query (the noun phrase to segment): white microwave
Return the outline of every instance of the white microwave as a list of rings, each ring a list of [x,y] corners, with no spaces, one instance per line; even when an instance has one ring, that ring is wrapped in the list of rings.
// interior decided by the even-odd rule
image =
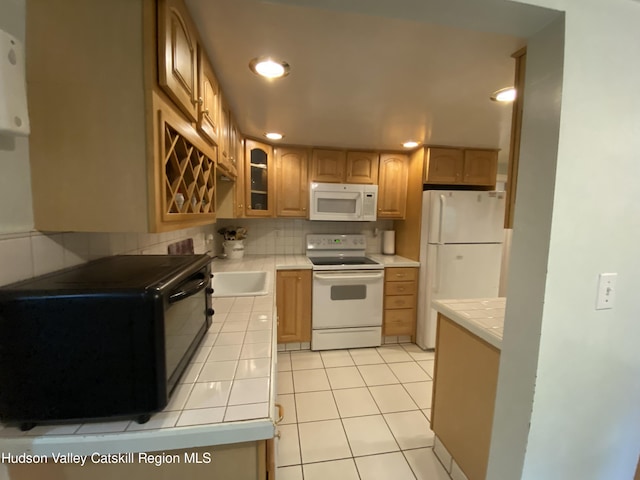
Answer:
[[[378,185],[351,184],[317,183],[310,183],[310,220],[341,221],[376,221]]]

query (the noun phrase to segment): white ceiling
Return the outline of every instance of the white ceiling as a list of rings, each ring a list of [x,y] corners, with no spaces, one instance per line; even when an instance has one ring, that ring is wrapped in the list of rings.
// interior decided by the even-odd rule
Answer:
[[[430,144],[503,148],[500,160],[504,161],[508,150],[511,106],[489,101],[489,93],[513,83],[514,63],[511,54],[526,44],[526,38],[554,18],[557,12],[501,0],[186,0],[223,89],[242,133],[259,138],[265,131],[281,131],[286,144],[398,150],[402,142],[412,139]],[[248,64],[251,59],[263,55],[276,56],[292,65],[290,76],[268,82],[250,72]]]

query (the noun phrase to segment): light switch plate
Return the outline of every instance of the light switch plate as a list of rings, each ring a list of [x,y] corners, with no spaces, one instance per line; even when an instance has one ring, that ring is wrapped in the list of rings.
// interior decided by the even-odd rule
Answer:
[[[599,275],[599,277],[596,304],[596,310],[608,309],[612,309],[614,305],[616,289],[617,273],[603,273]]]

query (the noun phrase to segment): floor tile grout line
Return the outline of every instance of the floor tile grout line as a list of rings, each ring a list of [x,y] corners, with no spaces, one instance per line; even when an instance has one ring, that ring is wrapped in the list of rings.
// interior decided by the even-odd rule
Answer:
[[[381,410],[370,390],[372,386],[368,385],[362,376],[359,368],[355,368],[358,374],[363,381],[369,394],[373,399],[380,413],[379,413],[385,423],[398,447],[397,451],[401,452],[414,477],[417,478],[416,473],[406,457],[405,451],[414,450],[424,448],[429,448],[433,449],[433,446],[429,447],[419,447],[403,450],[391,428],[388,423],[384,413]],[[336,401],[334,390],[344,390],[335,388],[334,388],[329,381],[329,389],[332,395],[338,415],[340,421],[350,450],[351,456],[350,458],[355,466],[359,478],[361,478],[361,474],[358,468],[356,458],[380,455],[385,454],[394,453],[396,452],[384,452],[375,454],[363,455],[357,457],[353,455],[353,451],[343,422],[344,418],[353,418],[351,417],[343,417],[339,410],[337,400]],[[300,423],[313,423],[311,422],[299,422],[297,415],[297,403],[295,403],[295,383],[293,386],[294,392],[292,393],[296,410],[296,430],[298,434],[298,445],[300,453],[300,470],[303,480],[304,478],[304,466],[310,464],[338,461],[344,459],[331,459],[319,462],[303,462],[302,453],[301,439],[299,427]],[[431,422],[426,416],[423,411],[405,387],[405,383],[418,383],[423,381],[409,382],[402,382],[389,366],[389,363],[399,363],[397,362],[389,362],[380,355],[383,361],[383,364],[387,365],[398,382],[409,396],[417,408],[408,411],[419,411],[431,426]],[[327,367],[321,354],[320,356],[327,381],[329,377],[325,369],[333,367]],[[349,352],[355,367],[359,367],[352,355],[351,352]],[[424,371],[415,358],[411,357],[413,362],[417,364],[420,369]],[[293,362],[291,362],[291,368],[292,384],[293,382]],[[432,377],[425,371],[425,372],[432,382]],[[399,412],[388,412],[391,413],[401,413],[405,411]],[[348,387],[351,388],[363,388],[361,387]],[[311,392],[299,392],[302,393],[313,393]],[[324,421],[322,420],[318,420],[315,422]],[[392,386],[397,384],[388,384]],[[364,416],[372,416],[370,415],[361,415]],[[283,352],[287,354],[291,352]],[[319,390],[323,391],[327,390]]]

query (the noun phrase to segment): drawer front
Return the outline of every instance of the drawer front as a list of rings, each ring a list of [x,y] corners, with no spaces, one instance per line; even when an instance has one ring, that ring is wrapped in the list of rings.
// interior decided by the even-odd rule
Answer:
[[[403,267],[401,268],[395,267],[393,268],[387,268],[385,272],[385,280],[393,282],[400,281],[409,281],[416,280],[418,275],[418,269],[410,267]]]
[[[409,309],[387,310],[385,308],[384,321],[384,335],[412,335],[414,327],[416,315],[416,311],[413,307]]]
[[[416,308],[416,299],[415,295],[386,295],[385,298],[385,309],[399,309]]]
[[[415,281],[389,282],[385,283],[385,295],[412,295],[416,294],[417,287]]]

